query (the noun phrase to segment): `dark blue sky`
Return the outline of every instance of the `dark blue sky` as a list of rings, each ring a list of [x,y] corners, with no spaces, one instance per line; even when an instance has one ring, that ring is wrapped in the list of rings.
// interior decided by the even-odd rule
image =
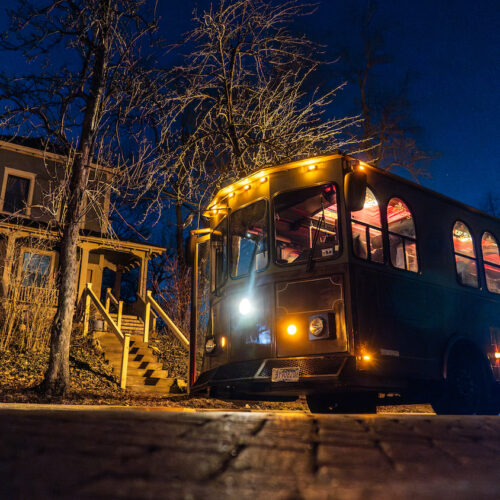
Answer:
[[[403,72],[409,71],[413,76],[409,95],[414,105],[414,116],[422,127],[422,143],[427,149],[440,153],[440,157],[431,163],[431,179],[422,179],[422,184],[471,205],[480,206],[487,192],[492,191],[500,194],[500,130],[498,118],[500,111],[500,4],[498,0],[479,0],[475,2],[460,0],[380,0],[376,23],[383,27],[387,50],[395,59],[395,65],[387,71],[386,78],[389,83],[396,66]],[[339,39],[347,41],[358,33],[351,28],[352,6],[364,3],[357,0],[320,0],[315,14],[302,20],[299,27],[332,49]],[[171,41],[189,27],[189,13],[196,6],[208,5],[209,0],[172,2],[162,0],[163,34]]]
[[[431,163],[431,178],[421,180],[424,185],[474,206],[481,206],[488,190],[500,195],[500,153],[499,128],[500,100],[498,88],[500,80],[500,4],[498,0],[478,0],[474,2],[461,0],[380,0],[376,23],[383,27],[388,52],[394,56],[396,63],[383,74],[388,83],[396,79],[394,73],[410,71],[413,77],[410,93],[415,117],[423,128],[422,141],[424,148],[441,153],[440,157]],[[296,29],[304,31],[323,43],[331,53],[339,40],[354,41],[358,31],[352,28],[352,8],[365,0],[319,0],[316,13],[301,20]],[[182,33],[189,29],[191,13],[195,6],[205,7],[211,0],[159,0],[163,35],[169,42],[178,41]],[[349,97],[348,91],[338,97],[338,107],[332,111],[341,114]],[[0,66],[12,64],[13,56],[0,55]],[[5,13],[0,13],[0,29],[6,26]]]

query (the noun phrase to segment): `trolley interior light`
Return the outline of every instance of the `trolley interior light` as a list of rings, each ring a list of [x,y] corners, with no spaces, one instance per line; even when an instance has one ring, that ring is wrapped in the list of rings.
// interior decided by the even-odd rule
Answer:
[[[363,361],[368,362],[372,360],[370,359],[372,359],[370,355],[366,354],[362,356]]]
[[[295,324],[289,324],[287,328],[287,333],[292,336],[296,334],[297,332],[297,328]]]
[[[226,346],[226,337],[222,336],[221,339],[220,344],[222,349],[223,348]]]
[[[500,359],[500,352],[495,352],[494,355],[495,359]]]
[[[309,165],[308,168],[309,171],[312,171],[317,169],[317,165],[315,164],[311,164],[313,165]]]

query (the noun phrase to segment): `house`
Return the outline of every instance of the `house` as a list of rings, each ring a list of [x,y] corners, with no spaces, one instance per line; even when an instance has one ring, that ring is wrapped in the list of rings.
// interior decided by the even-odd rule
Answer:
[[[58,292],[55,287],[59,257],[57,245],[58,234],[54,222],[61,216],[62,208],[57,205],[57,178],[61,183],[66,171],[67,157],[34,146],[40,141],[24,139],[13,142],[0,140],[0,250],[1,294],[6,297],[13,293],[14,284],[19,290],[20,300],[28,303],[33,300],[43,301],[50,305],[56,305]],[[137,295],[144,299],[146,295],[148,261],[153,257],[162,253],[166,249],[153,245],[113,239],[106,234],[110,201],[110,190],[105,186],[111,172],[107,167],[93,166],[89,181],[94,184],[98,204],[85,214],[81,224],[81,234],[78,251],[78,298],[82,293],[87,283],[91,283],[97,296],[101,297],[103,274],[107,268],[114,272],[114,295],[119,298],[121,277],[123,273],[134,268],[139,268]]]
[[[177,380],[168,378],[168,373],[156,359],[149,342],[158,315],[167,324],[172,322],[146,289],[149,260],[166,250],[158,246],[110,238],[107,231],[110,196],[109,180],[112,169],[99,165],[91,165],[89,187],[91,195],[97,203],[90,204],[81,222],[80,238],[77,257],[78,273],[77,301],[85,294],[84,334],[93,330],[94,339],[99,342],[106,359],[120,375],[120,385],[136,391],[168,393],[179,385]],[[21,304],[21,310],[28,314],[35,304],[54,312],[58,297],[57,276],[59,267],[58,228],[64,209],[59,202],[58,190],[64,185],[68,159],[65,155],[41,148],[39,140],[0,140],[0,297],[5,318]],[[120,300],[121,274],[138,267],[137,300],[126,305]],[[107,269],[114,275],[112,293],[104,289],[103,277]],[[105,320],[89,325],[91,299],[93,303],[94,318]],[[175,333],[187,343],[181,332],[172,324]],[[11,321],[3,321],[7,326]]]

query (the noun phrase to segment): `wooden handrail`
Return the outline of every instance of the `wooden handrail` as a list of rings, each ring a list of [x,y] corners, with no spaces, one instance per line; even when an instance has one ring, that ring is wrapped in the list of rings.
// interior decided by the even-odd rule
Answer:
[[[126,384],[130,343],[130,333],[121,333],[121,311],[123,303],[120,300],[117,319],[118,324],[115,323],[104,306],[100,301],[93,291],[91,283],[87,283],[84,293],[85,302],[84,323],[84,329],[83,334],[87,335],[89,330],[90,310],[91,301],[92,301],[103,318],[103,319],[109,326],[120,342],[122,346],[122,355],[120,375],[120,387],[125,390]]]
[[[106,310],[93,291],[91,284],[87,284],[86,293],[93,300],[94,304],[103,317],[104,321],[110,325],[113,332],[117,336],[120,341],[123,341],[124,337],[123,333],[121,331],[118,326]]]
[[[111,290],[111,288],[107,288],[106,291],[106,302],[108,302],[108,298],[112,302],[117,306],[119,305],[119,301],[118,300],[113,294]]]
[[[149,305],[158,315],[169,327],[174,333],[179,340],[187,347],[189,347],[189,341],[166,313],[161,307],[155,300],[152,296],[152,292],[148,289],[146,297],[146,319],[150,319],[148,318],[149,314],[148,307]]]

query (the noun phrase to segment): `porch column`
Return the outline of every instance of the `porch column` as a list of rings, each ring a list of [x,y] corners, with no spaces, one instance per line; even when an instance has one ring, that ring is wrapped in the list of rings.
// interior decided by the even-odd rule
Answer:
[[[80,247],[81,248],[80,269],[79,280],[77,300],[78,298],[79,300],[84,290],[86,285],[88,266],[90,248],[83,243]]]
[[[149,254],[144,254],[140,257],[141,259],[138,289],[138,294],[144,299],[146,298],[147,282],[147,271],[149,259]]]
[[[10,232],[6,235],[5,248],[5,252],[3,260],[2,281],[3,295],[7,296],[11,280],[11,276],[14,259],[14,255],[15,245],[16,238],[15,233]]]

